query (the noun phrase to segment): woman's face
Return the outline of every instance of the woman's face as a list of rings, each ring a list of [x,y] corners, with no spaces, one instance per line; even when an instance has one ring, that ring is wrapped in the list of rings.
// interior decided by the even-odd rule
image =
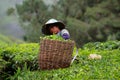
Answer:
[[[54,26],[50,28],[50,32],[53,34],[58,34],[56,33],[60,32],[60,29],[56,26]]]

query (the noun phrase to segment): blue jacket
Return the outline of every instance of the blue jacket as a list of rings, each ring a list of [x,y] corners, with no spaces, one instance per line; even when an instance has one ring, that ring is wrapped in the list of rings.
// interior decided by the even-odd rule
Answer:
[[[70,38],[70,35],[67,29],[63,29],[56,35],[58,35],[65,39],[65,40]]]

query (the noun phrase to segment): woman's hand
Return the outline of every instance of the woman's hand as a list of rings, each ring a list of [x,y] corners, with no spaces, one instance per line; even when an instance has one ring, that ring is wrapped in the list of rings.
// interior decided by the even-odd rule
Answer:
[[[66,33],[65,32],[62,36],[65,40],[70,38],[70,35]]]

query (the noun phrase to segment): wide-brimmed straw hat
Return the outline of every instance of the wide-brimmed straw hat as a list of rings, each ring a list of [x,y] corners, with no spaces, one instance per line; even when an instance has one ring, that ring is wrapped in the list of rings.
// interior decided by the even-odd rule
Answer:
[[[59,27],[60,31],[61,30],[65,28],[65,24],[62,22],[55,19],[51,19],[47,21],[42,27],[42,33],[46,35],[51,35],[52,34],[49,29],[51,26],[55,26]]]

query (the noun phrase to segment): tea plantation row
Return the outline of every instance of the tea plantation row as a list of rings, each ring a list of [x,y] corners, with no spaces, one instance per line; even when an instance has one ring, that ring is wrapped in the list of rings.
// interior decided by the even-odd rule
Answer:
[[[101,79],[110,80],[119,80],[120,78],[120,45],[120,41],[110,41],[102,43],[101,42],[91,43],[86,44],[83,48],[79,48],[79,54],[76,59],[70,67],[68,68],[53,70],[45,70],[45,71],[38,69],[38,61],[39,45],[38,43],[34,43],[16,44],[7,44],[1,41],[0,42],[0,80],[79,80],[83,79],[84,80],[96,79],[103,80]],[[102,58],[100,59],[88,59],[89,54],[98,54],[102,56]],[[75,47],[73,55],[77,54],[76,53]]]

